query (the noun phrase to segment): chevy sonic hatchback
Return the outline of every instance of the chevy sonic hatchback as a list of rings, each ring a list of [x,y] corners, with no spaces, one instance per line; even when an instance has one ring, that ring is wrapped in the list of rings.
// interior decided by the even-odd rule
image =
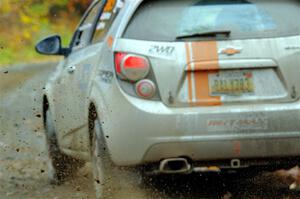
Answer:
[[[259,1],[245,0],[144,0],[94,1],[81,21],[68,48],[61,48],[61,38],[57,35],[46,38],[35,47],[41,54],[64,55],[65,59],[61,61],[45,88],[43,109],[49,158],[50,178],[53,182],[61,182],[70,172],[70,168],[75,169],[79,167],[86,161],[92,161],[97,198],[113,197],[115,189],[125,190],[131,188],[136,190],[141,186],[134,186],[141,182],[138,177],[142,174],[186,174],[194,172],[222,171],[228,169],[236,170],[253,166],[281,166],[298,162],[300,151],[300,24],[297,20],[300,16],[300,2],[296,0]],[[132,180],[125,181],[124,174],[133,176]]]

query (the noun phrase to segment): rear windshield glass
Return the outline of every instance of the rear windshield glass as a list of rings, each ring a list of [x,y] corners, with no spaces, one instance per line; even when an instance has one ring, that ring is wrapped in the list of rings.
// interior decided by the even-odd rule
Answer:
[[[300,0],[264,0],[256,1],[234,0],[152,0],[150,1],[144,1],[139,7],[130,22],[124,34],[124,38],[143,40],[168,41],[174,41],[177,37],[197,34],[205,32],[230,31],[230,39],[242,39],[274,37],[279,37],[296,35],[300,35]]]

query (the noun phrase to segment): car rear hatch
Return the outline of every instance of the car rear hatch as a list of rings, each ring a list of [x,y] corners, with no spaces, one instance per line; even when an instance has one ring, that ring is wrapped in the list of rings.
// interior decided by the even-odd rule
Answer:
[[[300,36],[295,37],[249,40],[224,41],[186,42],[169,43],[159,42],[146,42],[123,39],[119,40],[118,44],[117,51],[123,51],[146,56],[150,61],[152,69],[154,73],[161,99],[167,106],[205,106],[238,103],[265,103],[291,102],[299,99],[300,72],[299,68],[300,58],[300,50],[290,48],[300,41]]]
[[[177,107],[194,106],[211,106],[231,104],[283,103],[293,102],[300,98],[300,25],[292,23],[292,25],[283,23],[287,17],[295,16],[300,17],[299,2],[295,1],[279,1],[275,3],[268,1],[258,5],[241,1],[225,4],[218,1],[207,4],[200,1],[192,1],[188,2],[175,1],[173,7],[168,7],[166,1],[146,2],[140,6],[140,10],[133,18],[122,39],[117,42],[116,51],[132,53],[145,56],[149,59],[161,99],[167,106]],[[234,11],[244,13],[243,9],[250,10],[258,16],[264,19],[254,19],[255,25],[246,19],[238,21],[240,30],[233,27],[231,37],[219,37],[219,35],[202,35],[190,34],[191,28],[206,25],[220,16],[232,21],[228,13]],[[280,6],[283,12],[289,10],[288,16],[282,17],[274,16],[272,12]],[[198,17],[207,16],[207,23],[195,23],[191,20],[194,15]],[[172,9],[169,20],[164,20],[163,13]],[[167,30],[155,30],[156,26],[161,28],[164,24]],[[176,13],[183,13],[180,19],[176,18]],[[164,22],[154,22],[156,17]],[[149,23],[146,28],[142,22]],[[242,26],[246,24],[249,30]],[[246,17],[237,15],[233,17]],[[172,28],[177,30],[172,33]],[[184,35],[181,39],[178,35]],[[145,10],[151,6],[152,9]],[[272,13],[267,16],[267,12]]]

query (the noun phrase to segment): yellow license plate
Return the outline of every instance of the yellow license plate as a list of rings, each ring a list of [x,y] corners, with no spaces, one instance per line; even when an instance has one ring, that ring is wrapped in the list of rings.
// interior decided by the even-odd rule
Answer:
[[[248,72],[242,71],[224,71],[219,73],[211,74],[209,76],[210,93],[212,96],[229,95],[238,95],[249,94],[253,94],[255,90],[254,85],[253,76],[252,72],[246,71]]]

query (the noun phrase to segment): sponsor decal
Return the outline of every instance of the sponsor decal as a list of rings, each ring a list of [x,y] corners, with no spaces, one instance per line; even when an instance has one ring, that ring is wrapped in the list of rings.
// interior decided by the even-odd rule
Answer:
[[[107,39],[107,44],[109,48],[112,48],[114,40],[115,39],[111,36],[110,35]]]
[[[173,55],[175,51],[175,47],[173,46],[164,46],[156,45],[152,45],[149,50],[150,55],[151,54],[158,55],[171,56]]]
[[[262,115],[247,115],[249,116],[244,116],[229,118],[217,118],[211,119],[207,121],[207,130],[211,132],[224,132],[228,131],[233,132],[241,131],[258,130],[267,130],[268,128],[268,120],[266,116]]]
[[[112,82],[113,74],[113,73],[109,71],[105,71],[101,70],[99,76],[100,74],[100,77],[101,81],[109,84]]]
[[[116,0],[108,0],[104,8],[104,12],[112,12],[114,7],[115,7],[116,3]]]

